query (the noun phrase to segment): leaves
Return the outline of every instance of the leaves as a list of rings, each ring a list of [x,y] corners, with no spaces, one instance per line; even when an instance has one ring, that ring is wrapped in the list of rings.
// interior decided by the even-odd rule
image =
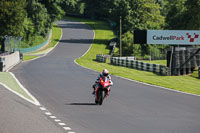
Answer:
[[[23,28],[24,18],[26,18],[25,4],[25,0],[14,0],[16,1],[8,0],[2,0],[0,3],[0,36],[8,35],[15,36],[21,36],[19,35],[23,32]]]
[[[49,30],[52,26],[52,22],[53,22],[61,17],[64,13],[60,7],[59,5],[61,1],[59,0],[39,0],[39,2],[35,0],[14,0],[16,1],[10,0],[1,0],[0,5],[0,35],[1,37],[6,35],[13,36],[23,36],[23,41],[25,41],[30,47],[36,36],[41,36],[45,38]]]

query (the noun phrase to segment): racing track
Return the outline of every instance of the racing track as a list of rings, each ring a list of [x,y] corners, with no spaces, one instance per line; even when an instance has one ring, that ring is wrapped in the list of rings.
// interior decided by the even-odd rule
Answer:
[[[32,61],[23,63],[12,69],[12,71],[20,81],[40,102],[43,105],[56,116],[58,117],[69,126],[77,133],[200,133],[200,97],[183,94],[130,81],[113,76],[112,77],[114,84],[112,88],[111,94],[104,102],[102,106],[98,106],[94,105],[94,99],[91,94],[92,90],[91,87],[95,80],[98,73],[81,67],[75,64],[73,60],[84,54],[90,46],[94,35],[92,30],[86,25],[80,23],[67,21],[61,21],[58,23],[62,28],[63,32],[63,36],[60,42],[53,52],[42,58]]]

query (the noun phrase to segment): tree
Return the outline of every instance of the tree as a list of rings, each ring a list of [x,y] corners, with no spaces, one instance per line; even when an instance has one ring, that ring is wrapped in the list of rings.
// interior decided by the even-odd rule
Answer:
[[[79,14],[84,14],[84,9],[85,7],[84,2],[83,2],[80,0],[66,0],[68,1],[63,0],[61,4],[62,9],[66,12],[64,13]]]
[[[86,2],[85,7],[85,13],[87,17],[94,17],[98,18],[101,17],[102,14],[101,13],[99,10],[101,10],[101,5],[100,7],[101,3],[105,0],[102,1],[98,0],[85,0],[85,4]]]
[[[186,10],[185,5],[185,0],[167,0],[164,9],[166,13],[166,25],[167,23],[166,28],[169,29],[185,29],[185,23],[184,25],[185,20],[184,15]]]
[[[24,29],[23,24],[24,24],[24,20],[26,17],[27,16],[25,8],[26,4],[26,1],[24,0],[14,0],[16,1],[10,0],[1,0],[0,5],[0,36],[8,35],[13,36],[21,36],[23,33]]]
[[[62,17],[64,15],[64,11],[61,9],[60,5],[62,1],[60,0],[40,0],[37,2],[39,2],[44,5],[47,10],[47,14],[48,13],[50,18],[50,22],[49,23],[51,24]]]
[[[200,0],[187,0],[185,3],[186,10],[184,16],[185,24],[185,28],[191,30],[200,30]]]
[[[123,5],[122,8],[123,11],[120,12],[124,14],[123,17],[123,24],[124,32],[128,31],[132,31],[135,29],[161,29],[164,27],[165,21],[164,17],[161,14],[160,9],[161,11],[160,5],[153,0],[128,0],[124,1],[121,1],[121,4],[118,5]],[[139,47],[141,51],[141,55],[143,56],[147,54],[149,54],[149,46],[144,44],[141,44]],[[132,52],[132,54],[136,53],[138,48],[138,46],[132,46],[133,44],[134,43],[130,44],[123,43],[123,45],[127,50],[130,49],[134,49]],[[122,39],[126,40],[126,36]]]
[[[43,35],[41,36],[45,37],[51,27],[51,24],[49,23],[50,19],[48,12],[47,14],[47,9],[41,4],[33,0],[29,0],[27,3],[27,7],[28,19],[29,17],[32,21],[34,28],[34,35]]]

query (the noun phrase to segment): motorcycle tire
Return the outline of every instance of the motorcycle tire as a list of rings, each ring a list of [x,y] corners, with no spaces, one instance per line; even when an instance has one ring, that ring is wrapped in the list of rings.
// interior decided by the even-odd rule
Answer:
[[[97,106],[98,102],[98,101],[95,97],[95,103]]]
[[[103,101],[103,93],[105,92],[101,91],[99,93],[99,105],[102,105]]]

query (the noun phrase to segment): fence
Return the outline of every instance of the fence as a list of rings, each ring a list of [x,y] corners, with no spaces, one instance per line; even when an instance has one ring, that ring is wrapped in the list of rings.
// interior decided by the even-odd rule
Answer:
[[[132,68],[141,70],[153,72],[157,73],[161,75],[168,75],[168,68],[166,66],[157,64],[152,64],[141,62],[142,61],[131,60],[127,58],[125,59],[121,59],[118,57],[112,57],[111,60],[111,64],[121,66]]]
[[[17,37],[9,36],[5,35],[3,39],[3,42],[2,47],[4,47],[0,50],[2,50],[1,53],[2,51],[1,55],[8,55],[15,52],[15,51],[19,51],[19,50],[21,46],[21,41],[22,37]]]
[[[31,52],[36,51],[42,48],[47,44],[49,43],[51,36],[52,31],[51,30],[48,36],[48,39],[44,42],[36,46],[31,47],[27,48],[20,48],[20,52],[23,53],[27,53]]]
[[[16,51],[20,51],[20,53],[27,53],[31,52],[36,51],[42,48],[51,41],[50,40],[52,32],[53,31],[50,31],[48,37],[48,39],[44,42],[36,46],[31,47],[27,48],[21,48],[21,41],[22,37],[18,37],[6,36],[8,35],[4,36],[3,41],[3,45],[2,45],[3,47],[1,53],[0,51],[1,56],[8,55],[15,52]]]

